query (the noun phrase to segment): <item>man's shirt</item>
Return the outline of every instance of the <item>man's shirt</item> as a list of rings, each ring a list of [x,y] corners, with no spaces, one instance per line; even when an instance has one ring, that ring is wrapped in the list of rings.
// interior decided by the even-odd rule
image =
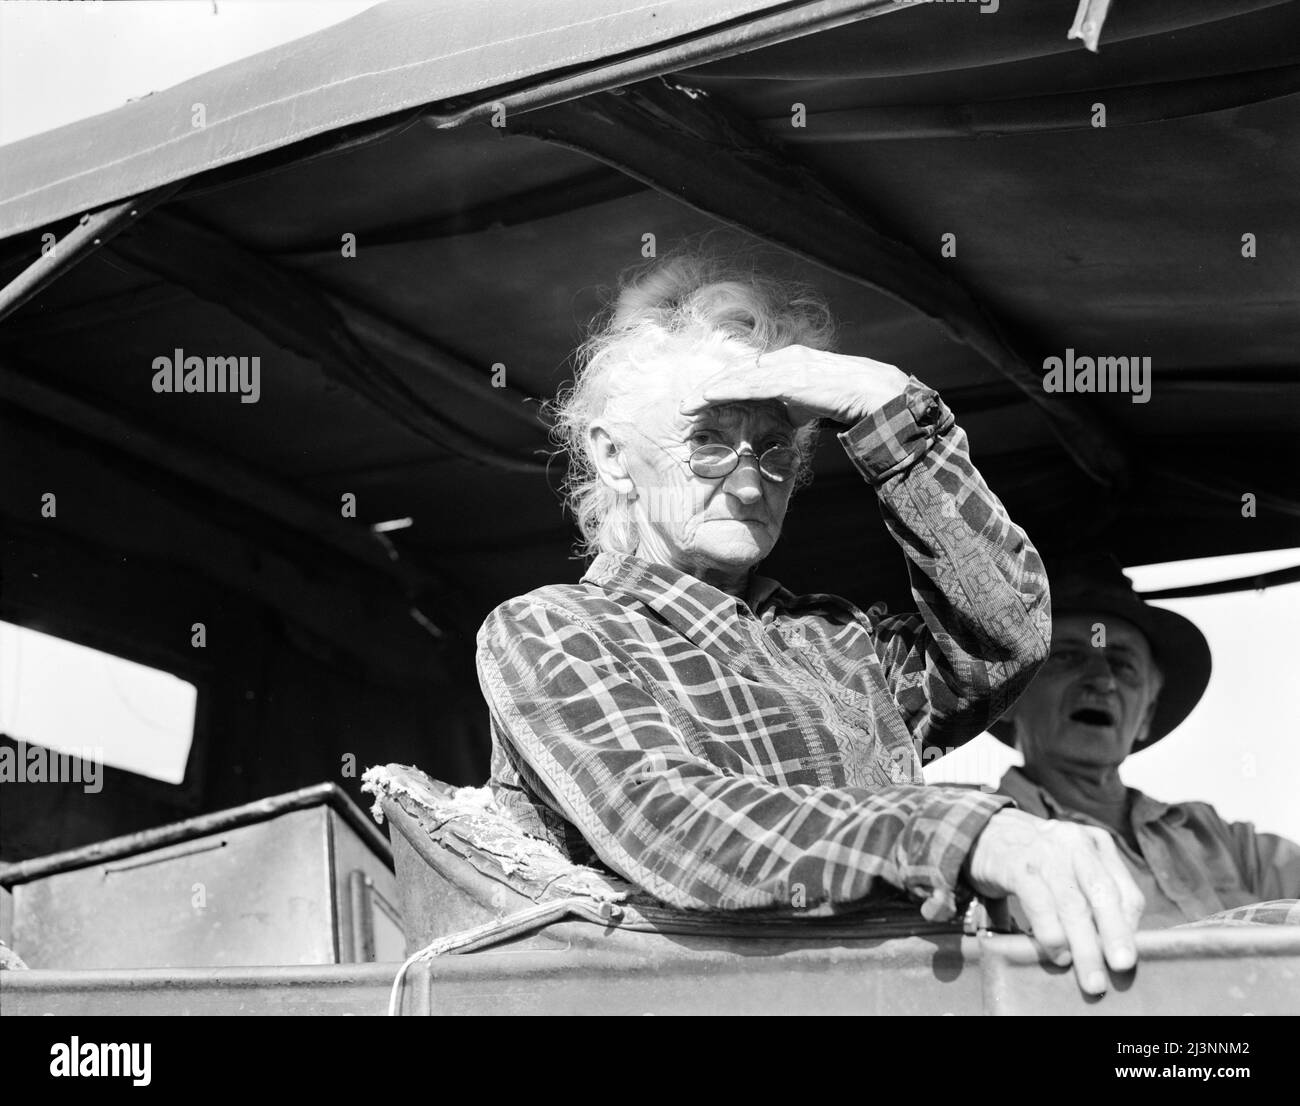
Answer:
[[[1141,928],[1159,928],[1195,920],[1217,912],[1267,900],[1300,898],[1300,846],[1280,836],[1256,833],[1251,823],[1227,823],[1210,804],[1199,802],[1166,804],[1130,787],[1130,820],[1138,851],[1103,823],[1058,802],[1051,794],[1014,767],[1004,775],[998,790],[1028,813],[1050,819],[1068,820],[1109,830],[1146,900]]]
[[[527,832],[551,840],[584,861],[593,852],[605,864],[668,904],[692,909],[801,908],[825,914],[874,894],[904,891],[925,901],[926,918],[948,919],[956,909],[960,870],[979,832],[1007,799],[975,791],[924,786],[918,749],[956,746],[979,732],[1019,695],[1046,654],[1050,631],[1047,585],[1040,559],[971,464],[964,435],[934,392],[912,379],[906,392],[838,436],[855,465],[877,492],[887,526],[907,556],[918,613],[889,617],[830,595],[797,596],[757,575],[740,599],[675,569],[623,554],[600,554],[579,584],[547,586],[499,606],[479,631],[478,674],[492,716],[494,793]]]

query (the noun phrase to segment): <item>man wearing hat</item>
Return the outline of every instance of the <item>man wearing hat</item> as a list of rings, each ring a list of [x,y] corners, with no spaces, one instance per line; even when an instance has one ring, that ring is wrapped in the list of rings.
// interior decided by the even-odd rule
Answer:
[[[1144,603],[1113,557],[1091,553],[1049,564],[1054,629],[1049,657],[1019,701],[990,729],[1000,740],[1019,749],[1026,763],[1005,773],[998,790],[1031,815],[1103,827],[1110,832],[1147,901],[1140,925],[1149,928],[1179,924],[1254,902],[1300,897],[1300,845],[1274,835],[1256,833],[1249,823],[1227,823],[1207,802],[1164,803],[1122,783],[1118,770],[1126,757],[1161,740],[1186,718],[1205,691],[1211,670],[1210,650],[1202,633],[1187,618]]]

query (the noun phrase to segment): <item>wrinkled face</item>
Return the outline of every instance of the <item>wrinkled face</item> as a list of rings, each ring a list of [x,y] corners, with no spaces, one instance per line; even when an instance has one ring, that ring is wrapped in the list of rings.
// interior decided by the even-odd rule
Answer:
[[[777,401],[716,405],[688,417],[680,412],[681,401],[730,362],[724,354],[709,352],[677,357],[652,374],[653,382],[629,404],[620,404],[620,418],[610,420],[610,436],[620,445],[622,461],[637,493],[633,507],[642,541],[637,555],[716,583],[742,578],[770,552],[779,536],[795,480],[777,483],[760,474],[757,457],[772,445],[794,445],[796,428]],[[742,453],[737,468],[721,479],[697,476],[687,464],[694,449],[717,443],[728,444]]]
[[[1129,622],[1113,615],[1083,612],[1062,614],[1054,619],[1050,656],[1012,712],[1018,745],[1028,764],[1044,763],[1064,769],[1082,766],[1120,765],[1149,728],[1162,678],[1144,634]],[[1094,627],[1100,623],[1105,629],[1105,647],[1093,643],[1099,639]]]

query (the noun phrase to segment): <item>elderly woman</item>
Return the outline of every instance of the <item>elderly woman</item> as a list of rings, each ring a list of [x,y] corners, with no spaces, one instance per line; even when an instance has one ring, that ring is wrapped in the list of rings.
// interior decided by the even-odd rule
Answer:
[[[970,462],[965,437],[934,390],[886,363],[831,353],[829,314],[810,292],[694,255],[654,265],[626,284],[607,322],[582,349],[576,381],[556,405],[571,464],[571,506],[594,560],[579,584],[546,586],[497,607],[479,632],[478,667],[493,726],[493,791],[528,832],[561,845],[574,859],[598,859],[669,905],[720,910],[795,907],[826,914],[899,889],[920,900],[927,919],[950,919],[970,893],[1018,896],[1048,957],[1074,966],[1085,991],[1105,990],[1102,956],[1118,971],[1132,967],[1140,897],[1105,833],[1023,815],[1004,796],[924,785],[918,751],[925,745],[951,748],[978,733],[1018,696],[1047,652],[1048,596],[1040,559]],[[880,617],[831,595],[797,596],[754,571],[778,540],[792,493],[807,474],[817,420],[848,424],[838,439],[878,500],[891,533],[908,559],[918,614]]]

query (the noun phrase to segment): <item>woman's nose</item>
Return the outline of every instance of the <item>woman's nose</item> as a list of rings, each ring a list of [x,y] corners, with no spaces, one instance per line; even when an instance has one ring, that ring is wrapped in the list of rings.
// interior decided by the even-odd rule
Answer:
[[[737,468],[727,477],[726,490],[746,504],[755,502],[763,497],[762,478],[757,456],[751,451],[740,452]]]

